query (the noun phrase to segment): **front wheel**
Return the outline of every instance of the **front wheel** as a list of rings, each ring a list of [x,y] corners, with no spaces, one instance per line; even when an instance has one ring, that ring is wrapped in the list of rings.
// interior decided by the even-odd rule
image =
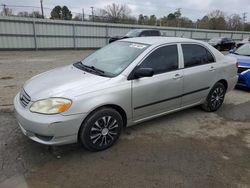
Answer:
[[[225,86],[221,83],[217,82],[211,90],[206,99],[206,101],[203,105],[202,103],[202,107],[205,111],[212,112],[217,111],[221,106],[223,104],[226,91]]]
[[[116,142],[119,137],[120,136],[123,125],[123,121],[121,115],[115,110],[111,108],[101,108],[95,112],[90,115],[82,125],[79,134],[79,139],[83,146],[87,149],[91,151],[99,151],[104,150],[110,147]]]

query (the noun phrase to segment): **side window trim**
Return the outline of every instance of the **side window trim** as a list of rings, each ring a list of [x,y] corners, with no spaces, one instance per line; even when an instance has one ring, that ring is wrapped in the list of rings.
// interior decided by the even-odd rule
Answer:
[[[192,42],[188,43],[190,42],[183,42],[185,43],[180,43],[180,48],[183,60],[182,58],[182,60],[183,68],[181,69],[185,69],[195,67],[201,66],[209,64],[216,63],[217,61],[214,55],[208,47],[204,45],[198,43]],[[185,63],[183,50],[182,45],[184,44],[197,45],[202,47],[206,49],[206,51],[210,53],[213,58],[214,61],[206,64],[197,65],[189,67],[185,67]]]
[[[180,46],[180,47],[181,49],[180,43],[176,42],[175,43],[171,43],[165,44],[160,45],[150,50],[140,61],[129,74],[127,79],[130,80],[134,80],[132,79],[131,79],[134,73],[134,72],[141,64],[149,55],[159,48],[167,46],[175,45],[177,46],[178,60],[178,69],[170,71],[169,72],[177,71],[184,68],[181,67],[180,59],[181,61],[180,56],[181,55],[183,54],[180,54],[180,50],[178,46]],[[167,72],[163,73],[160,74],[162,74],[169,73]],[[160,75],[159,73],[158,75]]]
[[[179,54],[178,43],[173,43],[171,44],[167,44],[161,45],[153,49],[149,52],[145,58],[143,58],[143,60],[135,67],[139,67],[149,56],[157,50],[163,47],[172,46],[176,46],[177,54],[177,58],[178,68],[174,70],[171,70],[160,73],[155,74],[155,75],[159,75],[164,74],[170,72],[176,71],[180,69],[180,63]]]
[[[141,61],[136,65],[137,68],[140,64],[141,65],[142,62],[152,53],[156,50],[162,47],[174,45],[177,45],[178,47],[178,43],[168,43],[170,44],[166,44],[160,45],[150,50],[143,58],[144,59],[139,60]],[[180,70],[180,65],[179,68]],[[178,52],[179,54],[179,51]]]

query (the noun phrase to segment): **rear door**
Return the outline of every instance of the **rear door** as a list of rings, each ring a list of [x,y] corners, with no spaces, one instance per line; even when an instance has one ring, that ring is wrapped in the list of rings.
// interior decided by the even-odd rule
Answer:
[[[183,73],[184,74],[183,87],[182,106],[186,106],[198,103],[206,97],[217,78],[218,67],[215,61],[215,59],[211,52],[205,47],[198,44],[182,44],[182,50],[184,62],[184,66]]]
[[[136,68],[152,68],[154,71],[154,76],[145,78],[136,79],[132,80],[132,95],[133,117],[134,121],[143,119],[171,110],[181,107],[181,98],[183,83],[183,70],[179,70],[179,56],[177,46],[178,45],[174,44],[160,47],[156,49],[144,59],[140,65]]]

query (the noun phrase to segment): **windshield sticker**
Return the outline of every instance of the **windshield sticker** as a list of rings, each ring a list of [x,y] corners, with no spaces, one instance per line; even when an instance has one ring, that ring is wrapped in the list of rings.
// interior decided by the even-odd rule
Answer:
[[[144,49],[146,46],[147,45],[135,44],[131,44],[129,47],[133,48]]]

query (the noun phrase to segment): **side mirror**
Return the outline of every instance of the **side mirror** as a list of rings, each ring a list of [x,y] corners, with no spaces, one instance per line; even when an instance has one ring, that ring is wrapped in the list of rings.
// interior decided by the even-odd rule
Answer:
[[[232,49],[230,50],[229,51],[230,54],[234,53],[235,49]]]
[[[154,70],[151,68],[137,68],[139,69],[135,70],[134,75],[135,78],[150,77],[152,77],[154,74]]]

